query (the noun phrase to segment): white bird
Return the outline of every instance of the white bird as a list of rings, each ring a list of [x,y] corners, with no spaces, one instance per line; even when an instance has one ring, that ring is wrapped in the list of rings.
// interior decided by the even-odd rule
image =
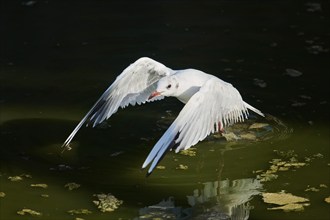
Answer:
[[[151,163],[147,175],[150,175],[167,151],[174,149],[176,153],[189,148],[206,138],[210,133],[219,132],[225,127],[237,122],[243,122],[249,115],[248,109],[264,117],[262,112],[243,101],[241,96],[237,89],[230,84],[214,76],[195,69],[173,70],[158,62],[150,58],[142,57],[127,67],[116,79],[104,93],[79,123],[66,140],[62,146],[65,149],[70,149],[69,145],[75,135],[84,123],[91,124],[93,127],[107,119],[118,110],[119,107],[123,108],[129,105],[141,104],[171,96],[175,97],[185,104],[185,105],[177,117],[167,130],[154,146],[142,166],[143,169]]]

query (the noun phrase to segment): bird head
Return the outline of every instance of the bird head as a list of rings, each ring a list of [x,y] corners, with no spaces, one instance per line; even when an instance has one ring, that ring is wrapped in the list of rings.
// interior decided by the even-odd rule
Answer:
[[[149,99],[151,99],[158,96],[175,96],[178,88],[179,86],[179,84],[176,77],[174,76],[167,76],[162,78],[158,81],[156,90],[150,94]]]

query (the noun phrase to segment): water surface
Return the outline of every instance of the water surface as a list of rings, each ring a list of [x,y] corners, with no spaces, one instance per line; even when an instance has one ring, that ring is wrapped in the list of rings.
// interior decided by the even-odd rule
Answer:
[[[219,1],[187,2],[143,1],[135,2],[83,1],[75,2],[57,1],[15,2],[9,1],[4,3],[2,44],[1,65],[1,106],[0,191],[6,194],[0,200],[0,219],[25,219],[16,212],[25,208],[42,212],[42,219],[133,219],[159,217],[177,219],[253,219],[330,219],[329,205],[323,200],[330,195],[330,158],[328,81],[326,77],[329,70],[329,16],[326,12],[329,8],[328,2],[289,1]],[[195,146],[195,157],[169,152],[160,164],[164,169],[157,169],[149,178],[145,177],[146,171],[140,168],[147,154],[183,106],[179,101],[170,98],[163,101],[121,110],[106,123],[97,128],[83,128],[74,139],[73,150],[61,153],[60,146],[75,126],[107,87],[126,66],[141,56],[149,56],[174,69],[193,67],[215,75],[231,83],[239,90],[246,101],[266,113],[266,118],[251,117],[245,124],[268,123],[268,130],[252,130],[257,136],[256,140],[227,141],[212,136]],[[305,206],[303,211],[284,212],[280,210],[267,210],[277,206],[263,203],[262,193],[282,191],[309,199],[309,206]],[[110,193],[124,202],[119,209],[111,213],[101,213],[92,202],[99,193]],[[265,181],[259,176],[270,169],[273,158],[288,161],[293,159],[306,165],[276,172],[277,178]],[[66,211],[83,208],[93,212],[89,215],[70,215]],[[71,181],[81,185],[78,189],[70,191],[63,186]],[[48,184],[47,189],[30,187],[38,182]],[[20,175],[23,181],[13,182],[7,178]],[[240,134],[240,126],[228,130]]]

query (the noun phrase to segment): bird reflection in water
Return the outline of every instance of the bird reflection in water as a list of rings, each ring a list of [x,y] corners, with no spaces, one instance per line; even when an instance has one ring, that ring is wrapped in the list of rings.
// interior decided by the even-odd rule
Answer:
[[[250,207],[249,202],[254,196],[260,194],[262,187],[262,185],[259,180],[251,178],[239,179],[231,181],[227,179],[219,181],[207,182],[203,184],[204,188],[200,189],[195,189],[192,194],[187,196],[187,203],[192,207],[188,208],[176,207],[175,202],[173,197],[170,197],[166,200],[164,200],[157,204],[140,209],[140,217],[135,218],[135,220],[142,219],[153,219],[157,218],[172,219],[178,219],[182,220],[186,219],[201,220],[247,220],[249,217],[251,207]]]

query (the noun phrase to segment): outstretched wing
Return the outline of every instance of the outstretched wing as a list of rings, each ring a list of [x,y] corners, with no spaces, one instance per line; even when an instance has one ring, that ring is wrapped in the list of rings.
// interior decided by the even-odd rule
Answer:
[[[173,73],[171,69],[162,64],[147,57],[144,57],[139,59],[125,69],[116,79],[113,83],[104,93],[79,123],[66,140],[62,146],[63,147],[69,148],[69,144],[82,125],[86,122],[94,127],[96,125],[107,119],[118,110],[119,107],[123,108],[129,105],[141,104],[150,101],[158,100],[164,98],[161,96],[154,99],[148,100],[148,98],[152,92],[156,89],[159,79]]]
[[[249,116],[248,108],[263,116],[261,112],[244,102],[237,89],[230,84],[223,81],[215,77],[213,77],[204,83],[198,92],[193,95],[181,111],[178,116],[151,151],[142,166],[143,169],[150,163],[152,163],[148,171],[148,175],[150,174],[165,154],[168,149],[173,149],[177,152],[184,149],[187,149],[204,139],[211,133],[218,131],[224,126],[227,126],[239,121],[243,121]]]

